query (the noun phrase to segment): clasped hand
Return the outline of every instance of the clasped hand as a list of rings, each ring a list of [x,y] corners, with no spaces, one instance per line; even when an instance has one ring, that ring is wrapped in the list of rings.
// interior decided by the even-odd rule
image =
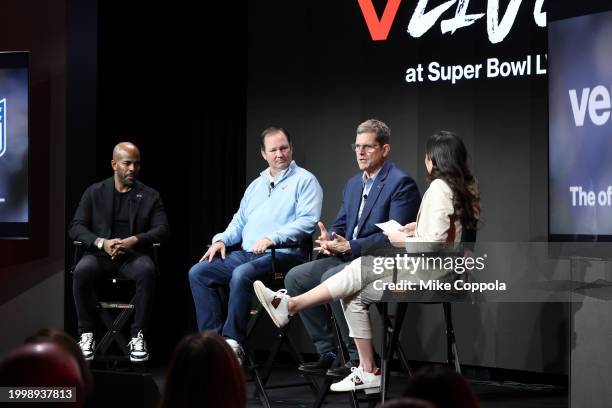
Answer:
[[[138,242],[138,237],[133,236],[126,238],[122,239],[118,238],[110,239],[104,241],[104,250],[113,260],[118,258],[124,255]]]

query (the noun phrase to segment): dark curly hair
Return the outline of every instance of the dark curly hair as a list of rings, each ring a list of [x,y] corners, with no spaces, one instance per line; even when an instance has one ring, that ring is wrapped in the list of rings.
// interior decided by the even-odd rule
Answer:
[[[432,161],[433,167],[428,177],[429,182],[439,178],[448,184],[453,193],[453,205],[455,213],[464,228],[471,230],[477,230],[480,210],[478,184],[469,167],[467,150],[462,140],[455,133],[447,131],[439,131],[428,138],[426,145],[426,155]]]

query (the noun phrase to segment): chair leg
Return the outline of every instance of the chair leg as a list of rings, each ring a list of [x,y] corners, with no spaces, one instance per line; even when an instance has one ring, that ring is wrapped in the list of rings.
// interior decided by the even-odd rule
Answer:
[[[380,400],[381,404],[385,404],[386,395],[388,372],[388,364],[390,356],[393,352],[389,348],[390,344],[388,344],[388,334],[391,327],[389,323],[388,310],[388,303],[384,301],[381,305],[382,329],[382,335],[381,344],[382,348],[381,353],[381,396]]]
[[[255,388],[260,397],[260,400],[264,408],[270,408],[270,401],[266,391],[265,386],[261,378],[258,373],[256,368],[256,364],[252,358],[250,353],[245,350],[245,353],[248,357],[248,363],[250,367],[251,376],[252,376]]]
[[[320,408],[325,400],[326,396],[328,395],[330,390],[329,389],[334,380],[327,377],[326,377],[323,382],[322,386],[320,387],[314,403],[312,407],[315,408]]]
[[[337,345],[337,356],[340,357],[340,364],[346,364],[350,359],[348,352],[343,345],[343,342],[341,334],[332,310],[331,309],[330,305],[324,305],[330,319],[330,323],[334,333],[334,337]]]
[[[290,353],[293,359],[295,364],[299,366],[304,362],[302,357],[298,350],[297,346],[288,334],[291,323],[289,323],[282,332],[284,342],[285,342]],[[317,396],[320,392],[319,386],[317,382],[310,376],[304,375],[307,381],[313,395]]]
[[[337,354],[340,359],[340,363],[344,364],[350,360],[348,353],[344,348],[341,334],[332,311],[329,305],[325,305],[325,308],[328,313],[336,342],[337,346]],[[319,391],[313,407],[320,407],[324,401],[329,391],[329,386],[337,379],[331,379],[327,377]],[[347,394],[349,401],[349,405],[354,408],[358,408],[359,404],[358,403],[356,392],[347,392]]]
[[[410,378],[413,374],[410,365],[408,361],[407,355],[401,343],[398,343],[397,349],[398,355],[400,359],[401,364],[404,370],[408,375]]]
[[[458,354],[453,325],[452,318],[452,306],[450,302],[445,302],[441,305],[443,305],[444,312],[446,325],[447,349],[447,362],[452,365],[454,365],[455,371],[461,375],[461,369]]]
[[[268,356],[262,370],[262,379],[264,384],[267,384],[272,371],[272,367],[274,363],[282,345],[284,339],[282,333],[278,332],[274,341],[270,348],[271,351]]]
[[[353,391],[348,393],[349,403],[349,405],[353,408],[358,408],[359,406],[359,404],[357,396],[355,391]]]
[[[107,310],[100,308],[99,316],[106,327],[107,331],[98,344],[96,348],[96,354],[103,356],[108,350],[114,341],[118,345],[125,357],[129,356],[128,346],[128,341],[122,332],[123,328],[132,316],[134,312],[133,304],[135,300],[135,295],[129,303],[132,307],[123,309],[113,320],[111,315]]]
[[[401,363],[404,369],[410,374],[410,368],[404,352],[403,348],[399,342],[399,338],[403,324],[407,308],[407,303],[398,303],[397,306],[395,316],[395,324],[391,327],[392,334],[388,349],[388,361],[392,360],[395,353],[397,352]],[[389,372],[387,372],[387,376],[386,380],[388,383],[389,376]]]
[[[269,402],[266,389],[279,387],[274,385],[270,386],[268,384],[274,363],[283,345],[286,345],[297,366],[303,362],[300,354],[297,350],[297,348],[288,333],[291,323],[281,329],[277,329],[274,343],[270,346],[270,353],[262,367],[259,369],[247,344],[253,329],[262,317],[267,315],[262,305],[258,305],[255,314],[250,320],[247,329],[247,335],[242,347],[248,357],[249,364],[248,368],[255,383],[257,392],[261,395],[264,400]],[[315,396],[319,393],[318,387],[312,378],[306,375],[306,382],[302,382],[282,385],[283,387],[288,386],[299,386],[308,385]]]
[[[389,363],[397,351],[401,364],[408,374],[411,375],[411,370],[405,353],[402,346],[399,342],[399,338],[403,324],[407,308],[407,303],[398,303],[395,315],[395,321],[393,325],[388,314],[388,303],[378,303],[377,307],[380,314],[383,326],[382,328],[381,373],[381,403],[385,402],[387,395],[390,377]],[[389,333],[391,333],[391,337],[389,339]]]
[[[393,354],[390,358],[390,361],[396,352],[398,356],[403,369],[410,376],[412,376],[412,371],[408,361],[407,354],[404,349],[403,345],[399,341],[399,339],[405,318],[406,312],[408,307],[408,303],[397,303],[396,315],[395,320],[395,325],[393,331],[394,335],[391,346],[390,346]]]

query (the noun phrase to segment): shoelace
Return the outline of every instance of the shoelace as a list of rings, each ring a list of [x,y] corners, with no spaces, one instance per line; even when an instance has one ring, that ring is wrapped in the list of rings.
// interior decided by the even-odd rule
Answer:
[[[82,349],[88,349],[92,348],[93,339],[93,335],[91,334],[83,334],[79,343]]]
[[[356,377],[359,377],[360,381],[363,382],[363,374],[364,372],[362,368],[358,367],[351,367],[351,370],[350,381],[354,383]]]
[[[144,351],[144,339],[142,333],[143,332],[139,332],[137,336],[138,337],[132,338],[132,339],[128,344],[128,346],[133,346],[133,348],[137,351]]]

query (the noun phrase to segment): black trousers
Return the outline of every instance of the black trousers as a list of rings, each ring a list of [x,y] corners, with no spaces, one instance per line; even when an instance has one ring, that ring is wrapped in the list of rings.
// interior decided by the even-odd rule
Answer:
[[[131,330],[132,337],[136,337],[138,332],[142,330],[146,334],[150,318],[152,303],[152,298],[155,286],[155,266],[149,255],[143,254],[129,254],[117,260],[113,260],[108,256],[98,256],[86,253],[81,259],[76,266],[73,277],[73,294],[75,302],[78,320],[79,334],[86,332],[93,332],[95,327],[95,313],[96,301],[94,293],[95,284],[99,281],[117,274],[117,275],[134,281],[136,288],[134,308],[135,315]]]

